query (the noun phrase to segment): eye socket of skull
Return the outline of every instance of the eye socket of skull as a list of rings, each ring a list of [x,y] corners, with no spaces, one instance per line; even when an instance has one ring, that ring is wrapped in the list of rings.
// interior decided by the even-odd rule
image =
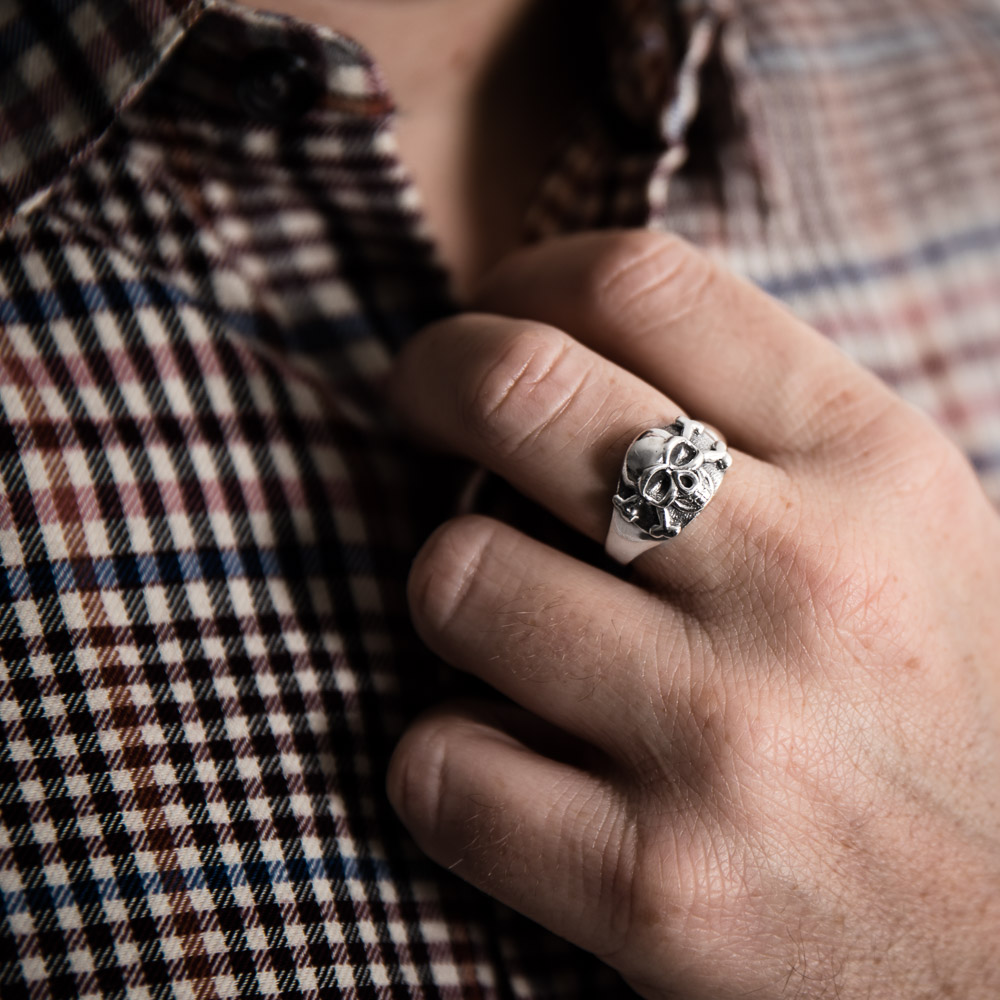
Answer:
[[[665,507],[674,501],[677,494],[677,485],[669,467],[662,465],[645,471],[639,478],[639,489],[644,500],[656,507]]]
[[[664,461],[675,469],[697,469],[704,461],[703,453],[686,438],[676,437],[668,444]]]

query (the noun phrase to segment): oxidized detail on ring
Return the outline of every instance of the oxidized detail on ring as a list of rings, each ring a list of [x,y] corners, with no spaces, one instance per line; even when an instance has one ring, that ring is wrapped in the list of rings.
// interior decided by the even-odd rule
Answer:
[[[615,510],[608,535],[607,550],[616,559],[626,563],[650,546],[674,537],[702,510],[717,492],[725,472],[732,463],[732,457],[721,438],[702,424],[679,415],[671,425],[647,429],[635,438],[626,453],[613,503]]]

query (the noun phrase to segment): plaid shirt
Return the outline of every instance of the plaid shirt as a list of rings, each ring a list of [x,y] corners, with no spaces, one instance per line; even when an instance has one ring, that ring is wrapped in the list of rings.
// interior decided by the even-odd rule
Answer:
[[[378,391],[395,347],[425,321],[455,309],[394,142],[392,100],[365,51],[321,28],[209,0],[0,0],[0,997],[25,997],[609,997],[623,990],[611,973],[422,860],[392,815],[381,791],[387,755],[413,709],[459,683],[423,656],[407,625],[402,582],[419,539],[452,505],[450,463],[430,474],[386,420]],[[1000,7],[995,0],[737,0],[727,3],[615,0],[602,93],[577,115],[524,223],[526,240],[586,227],[626,224],[670,228],[705,246],[794,308],[941,423],[976,464],[985,488],[1000,502]]]

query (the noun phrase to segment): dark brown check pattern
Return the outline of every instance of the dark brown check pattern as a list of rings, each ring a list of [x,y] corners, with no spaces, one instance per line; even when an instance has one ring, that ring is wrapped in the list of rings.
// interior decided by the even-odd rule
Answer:
[[[414,455],[385,417],[378,390],[395,347],[423,323],[454,308],[393,139],[392,101],[366,54],[341,36],[230,4],[152,0],[0,0],[0,998],[481,997],[608,997],[627,992],[595,963],[485,899],[418,856],[381,793],[386,759],[408,716],[462,683],[422,654],[406,621],[402,582],[418,540],[452,507],[462,469]],[[524,225],[528,239],[591,226],[644,225],[679,230],[782,298],[941,422],[973,459],[991,496],[1000,501],[1000,7],[992,0],[693,0],[614,0],[606,100],[581,109]],[[941,514],[928,497],[928,532]]]

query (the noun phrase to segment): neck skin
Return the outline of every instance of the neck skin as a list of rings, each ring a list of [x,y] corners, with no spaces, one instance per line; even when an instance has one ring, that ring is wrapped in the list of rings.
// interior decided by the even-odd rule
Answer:
[[[520,242],[522,218],[567,122],[574,95],[573,75],[567,53],[572,0],[245,0],[247,4],[332,28],[357,40],[373,56],[386,80],[398,109],[397,134],[401,158],[415,179],[442,261],[452,274],[453,293],[461,301],[489,267]]]

